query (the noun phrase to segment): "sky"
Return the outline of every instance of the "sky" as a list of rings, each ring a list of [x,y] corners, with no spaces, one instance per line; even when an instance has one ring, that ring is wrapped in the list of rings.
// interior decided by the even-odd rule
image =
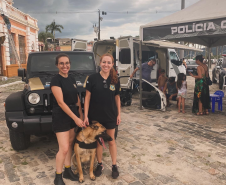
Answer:
[[[101,39],[108,39],[112,36],[116,38],[122,36],[138,36],[140,26],[154,21],[171,14],[181,9],[181,0],[14,0],[13,6],[37,19],[38,21],[39,32],[45,31],[46,25],[50,24],[53,20],[64,27],[62,33],[56,32],[56,38],[69,38],[84,39],[90,41],[98,37],[94,31],[93,26],[94,24],[98,25],[98,9],[99,9],[103,18],[101,22],[101,30],[100,35]],[[200,0],[185,0],[185,7],[187,7],[199,1]],[[106,12],[108,15],[102,15],[102,11]]]

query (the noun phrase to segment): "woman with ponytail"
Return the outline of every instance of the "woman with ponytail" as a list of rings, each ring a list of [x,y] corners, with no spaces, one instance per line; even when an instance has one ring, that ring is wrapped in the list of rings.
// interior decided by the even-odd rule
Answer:
[[[116,72],[114,68],[114,58],[109,54],[105,54],[100,57],[100,62],[101,72],[91,75],[88,79],[86,83],[86,94],[84,106],[84,121],[87,125],[92,124],[92,121],[97,121],[103,125],[107,130],[107,134],[110,135],[113,140],[112,141],[108,141],[110,154],[112,159],[112,176],[115,180],[119,176],[118,167],[117,169],[116,160],[117,152],[115,138],[115,127],[120,124],[121,120],[120,113],[120,92],[121,90],[119,81]],[[97,156],[98,164],[94,174],[98,178],[102,173],[103,168],[102,161],[102,154],[103,152],[102,147],[98,142],[97,151]]]

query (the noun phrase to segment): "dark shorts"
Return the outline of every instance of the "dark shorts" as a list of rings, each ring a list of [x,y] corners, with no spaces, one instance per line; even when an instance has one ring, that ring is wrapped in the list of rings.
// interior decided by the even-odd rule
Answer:
[[[117,125],[116,124],[117,120],[114,122],[101,122],[97,120],[93,120],[89,119],[89,123],[91,126],[92,122],[93,121],[97,121],[101,124],[107,129],[115,129]]]
[[[71,129],[76,127],[76,125],[73,119],[66,114],[60,107],[55,107],[53,108],[52,119],[52,128],[53,132],[57,133],[58,132],[62,132],[69,131]],[[74,114],[79,117],[78,109],[77,106],[73,105],[74,106],[69,106],[69,107]]]
[[[171,100],[176,101],[177,95],[176,95],[171,98],[173,99]],[[166,94],[166,97],[168,100],[171,95],[170,94]]]

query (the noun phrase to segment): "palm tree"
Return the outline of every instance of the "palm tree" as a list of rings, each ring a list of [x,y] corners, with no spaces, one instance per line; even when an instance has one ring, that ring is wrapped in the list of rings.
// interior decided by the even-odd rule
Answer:
[[[60,30],[65,28],[61,25],[57,25],[54,20],[51,24],[46,26],[46,32],[50,31],[51,34],[53,34],[54,41],[55,39],[55,31],[57,31],[61,33],[62,31]]]
[[[51,33],[47,32],[43,32],[45,31],[41,32],[38,34],[38,40],[44,43],[45,45],[45,50],[48,50],[47,38],[52,38],[53,40],[54,37]]]

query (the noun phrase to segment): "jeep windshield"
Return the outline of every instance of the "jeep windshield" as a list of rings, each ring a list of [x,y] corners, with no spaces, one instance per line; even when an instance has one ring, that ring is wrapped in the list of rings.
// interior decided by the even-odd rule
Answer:
[[[56,73],[60,70],[56,67],[55,62],[56,57],[58,54],[57,52],[53,52],[53,53],[48,52],[46,53],[42,53],[32,54],[29,56],[28,69],[29,73],[42,74],[44,75],[50,73]],[[95,71],[95,64],[92,53],[74,52],[64,52],[69,56],[71,64],[70,67],[70,71]]]

